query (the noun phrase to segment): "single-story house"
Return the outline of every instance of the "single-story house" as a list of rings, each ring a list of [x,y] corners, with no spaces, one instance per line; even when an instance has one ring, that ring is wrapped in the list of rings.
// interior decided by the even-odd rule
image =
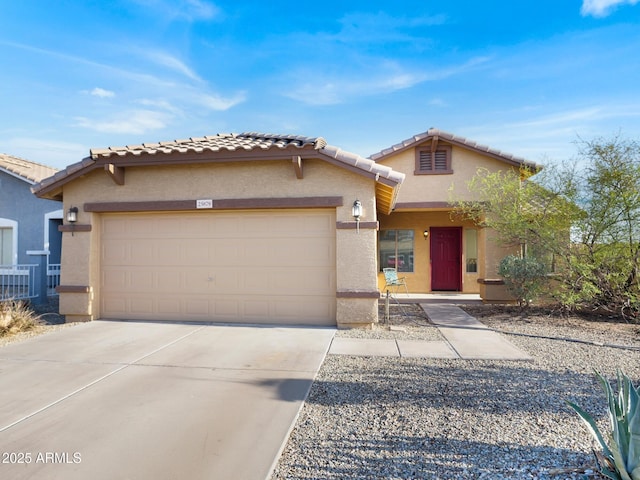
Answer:
[[[481,281],[494,279],[499,252],[486,240],[489,235],[472,225],[450,220],[449,187],[453,184],[462,191],[479,166],[496,169],[517,168],[528,162],[438,130],[433,129],[367,158],[328,145],[323,138],[248,133],[219,135],[166,142],[93,150],[87,158],[40,182],[32,189],[37,196],[64,202],[64,211],[71,213],[63,226],[62,272],[59,310],[70,322],[103,318],[334,325],[341,327],[366,326],[377,321],[383,267],[394,266],[406,277],[409,291],[422,293],[435,291],[478,292],[490,299],[492,286]]]
[[[33,263],[33,259],[26,252],[31,251],[49,251],[48,262],[52,264],[59,264],[62,236],[57,227],[62,224],[62,202],[58,200],[38,198],[32,194],[31,187],[42,180],[55,174],[57,169],[5,154],[0,154],[0,265],[4,266]]]

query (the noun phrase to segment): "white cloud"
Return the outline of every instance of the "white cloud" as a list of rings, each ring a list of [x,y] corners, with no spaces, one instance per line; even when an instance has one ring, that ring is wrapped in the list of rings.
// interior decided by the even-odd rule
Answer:
[[[447,107],[448,105],[446,101],[444,99],[440,98],[432,98],[428,103],[428,105],[436,107]]]
[[[562,125],[576,125],[578,122],[589,121],[602,117],[604,113],[601,107],[595,106],[586,108],[564,111],[559,113],[555,113],[523,122],[515,123],[514,126],[530,128],[556,128]]]
[[[246,100],[246,96],[244,92],[240,92],[232,97],[226,98],[216,94],[202,94],[197,99],[198,104],[200,104],[211,110],[218,111],[225,111],[240,103],[244,102]]]
[[[200,0],[186,0],[183,2],[183,8],[192,18],[209,20],[219,15],[220,11],[218,7],[213,4],[212,3]]]
[[[178,18],[186,20],[190,22],[207,20],[211,20],[219,16],[221,11],[214,3],[202,0],[132,0],[136,3],[165,18],[174,19]]]
[[[635,5],[640,0],[584,0],[581,9],[581,14],[584,16],[605,17],[610,14],[612,10],[619,6],[624,4]]]
[[[111,98],[115,96],[115,92],[111,91],[97,87],[87,93],[93,96],[96,96],[102,98]]]
[[[163,99],[156,99],[158,100],[144,98],[135,101],[135,103],[148,107],[155,109],[164,110],[173,114],[181,116],[184,114],[183,110],[177,107],[168,101]]]
[[[412,15],[404,17],[395,17],[383,12],[374,13],[348,13],[339,20],[342,30],[336,35],[319,34],[320,38],[327,37],[342,42],[351,44],[356,43],[363,43],[369,45],[376,43],[382,43],[387,44],[391,42],[410,43],[416,46],[420,44],[431,44],[431,40],[425,40],[424,35],[415,34],[426,27],[442,25],[446,22],[446,17],[442,15],[430,16],[418,16]]]
[[[328,76],[320,77],[317,72],[301,71],[297,73],[294,82],[301,78],[298,85],[287,89],[283,95],[310,105],[330,105],[343,103],[351,98],[370,96],[389,93],[410,88],[423,82],[441,80],[470,70],[489,61],[488,57],[476,57],[463,64],[444,68],[438,70],[420,71],[408,71],[394,62],[382,60],[371,60],[365,63],[374,66],[369,70],[362,70],[355,73],[332,77]]]
[[[149,51],[144,53],[149,59],[155,63],[168,68],[181,74],[193,80],[201,82],[202,80],[197,74],[182,61],[175,57],[166,53],[157,51]]]
[[[130,110],[122,113],[110,119],[78,117],[76,126],[104,133],[133,134],[144,134],[150,131],[162,129],[167,126],[172,117],[169,114],[150,110]]]

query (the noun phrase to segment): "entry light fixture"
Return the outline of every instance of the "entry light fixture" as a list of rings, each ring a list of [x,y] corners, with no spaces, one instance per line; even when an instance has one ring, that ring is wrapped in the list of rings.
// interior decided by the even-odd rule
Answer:
[[[429,235],[429,233],[428,229],[427,229],[423,231],[423,236],[425,240],[427,240]]]
[[[362,203],[358,200],[356,199],[353,204],[352,209],[352,215],[354,218],[356,222],[356,229],[359,234],[359,226],[360,218],[362,215]]]
[[[78,208],[76,207],[70,207],[67,213],[67,222],[73,224],[77,222]]]
[[[352,207],[352,215],[358,222],[362,214],[362,204],[359,200],[355,200]]]

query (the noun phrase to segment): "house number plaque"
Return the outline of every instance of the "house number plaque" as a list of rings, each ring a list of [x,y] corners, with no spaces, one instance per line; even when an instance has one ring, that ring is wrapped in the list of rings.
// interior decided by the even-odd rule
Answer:
[[[211,199],[197,199],[196,202],[196,208],[199,209],[208,209],[213,208],[213,200]]]

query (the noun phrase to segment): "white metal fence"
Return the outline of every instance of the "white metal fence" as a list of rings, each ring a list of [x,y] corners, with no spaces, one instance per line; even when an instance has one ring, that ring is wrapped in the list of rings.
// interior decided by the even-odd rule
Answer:
[[[47,270],[47,296],[57,296],[58,294],[55,289],[60,283],[60,264],[49,264]]]
[[[37,264],[18,264],[16,265],[0,265],[0,301],[11,299],[30,299],[38,296],[38,275],[40,275]],[[49,264],[47,270],[47,296],[57,295],[55,288],[60,282],[60,264]]]

